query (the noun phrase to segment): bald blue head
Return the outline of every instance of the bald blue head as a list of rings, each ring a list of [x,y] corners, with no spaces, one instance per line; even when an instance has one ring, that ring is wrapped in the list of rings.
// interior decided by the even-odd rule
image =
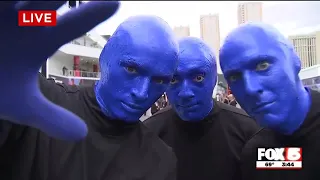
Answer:
[[[295,52],[291,43],[278,31],[272,26],[262,23],[248,23],[242,25],[235,29],[226,37],[225,41],[220,50],[220,65],[225,77],[229,84],[234,95],[241,106],[247,113],[255,118],[260,125],[274,129],[283,133],[290,134],[300,126],[309,108],[309,96],[302,84],[298,75],[301,68],[300,60]]]
[[[192,37],[187,37],[179,40],[179,64],[176,72],[173,79],[171,80],[171,84],[167,92],[169,100],[175,110],[182,120],[189,121],[199,121],[203,119],[208,115],[211,110],[213,106],[213,102],[212,98],[213,90],[215,86],[217,78],[216,58],[211,48],[200,39]]]
[[[106,114],[110,117],[116,119],[120,119],[129,122],[137,122],[142,115],[164,92],[167,88],[177,66],[178,62],[178,46],[173,31],[167,23],[159,17],[153,16],[133,16],[121,23],[109,40],[103,49],[100,58],[101,79],[96,85],[95,89],[98,103]]]
[[[281,51],[290,57],[288,62],[293,69],[295,71],[296,75],[300,73],[301,67],[300,59],[295,52],[292,43],[283,35],[276,29],[272,26],[264,23],[247,23],[241,25],[237,28],[230,32],[226,38],[222,47],[221,47],[219,56],[224,59],[228,56],[233,57],[238,54],[238,52],[244,51],[248,57],[255,52],[255,54],[268,54],[272,53],[273,55],[280,54],[276,52],[272,49],[277,49]],[[237,51],[227,51],[228,53],[224,52],[231,49],[240,49]],[[220,68],[225,67],[226,63],[222,63]],[[270,52],[262,52],[267,49]],[[257,39],[261,37],[263,39]],[[261,53],[256,53],[259,51]],[[250,51],[247,50],[250,49]]]

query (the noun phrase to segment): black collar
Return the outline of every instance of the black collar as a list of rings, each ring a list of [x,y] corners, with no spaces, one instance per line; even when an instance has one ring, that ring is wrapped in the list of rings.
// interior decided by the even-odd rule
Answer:
[[[221,109],[216,101],[214,101],[214,105],[212,110],[210,112],[204,119],[200,121],[194,122],[185,121],[180,118],[177,113],[175,113],[174,122],[176,125],[178,129],[180,129],[187,134],[190,138],[194,138],[201,137],[209,131],[212,126],[211,125],[216,118],[218,114]]]
[[[320,118],[320,94],[319,92],[314,90],[310,90],[311,100],[311,104],[310,109],[303,123],[300,127],[300,128],[292,135],[296,137],[299,136],[303,136],[307,133],[310,132],[310,128],[312,128],[314,123],[317,122],[318,118]]]
[[[85,102],[89,108],[90,114],[91,112],[93,116],[88,123],[92,128],[104,135],[111,136],[122,136],[126,133],[130,132],[140,124],[140,121],[136,123],[127,123],[121,120],[117,119],[112,119],[108,117],[102,112],[100,107],[97,102],[94,90],[94,86],[92,87],[85,87],[84,89],[84,93],[83,97]]]

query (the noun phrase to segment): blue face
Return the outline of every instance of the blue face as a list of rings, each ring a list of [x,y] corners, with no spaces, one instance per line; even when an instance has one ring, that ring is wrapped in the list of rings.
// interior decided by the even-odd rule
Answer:
[[[213,106],[213,101],[212,96],[214,87],[215,87],[217,75],[216,60],[214,54],[208,46],[203,42],[199,39],[190,37],[179,40],[179,64],[176,72],[173,79],[171,80],[169,89],[167,91],[168,98],[173,107],[182,120],[189,121],[199,121],[203,119],[208,115],[211,110]]]
[[[241,106],[247,113],[256,119],[261,126],[268,127],[282,131],[290,131],[293,121],[299,117],[303,110],[295,106],[299,103],[298,100],[305,92],[298,75],[300,68],[300,60],[294,51],[292,46],[285,37],[272,27],[264,24],[256,24],[251,23],[240,26],[229,34],[220,50],[220,65],[225,77],[229,84],[234,95]],[[302,97],[300,100],[304,101]]]
[[[164,93],[167,88],[177,66],[178,60],[178,45],[171,29],[167,23],[158,17],[150,16],[136,16],[128,19],[119,26],[104,48],[100,57],[101,79],[96,85],[96,92],[97,100],[105,114],[112,118],[119,119],[128,122],[136,122],[151,105]]]

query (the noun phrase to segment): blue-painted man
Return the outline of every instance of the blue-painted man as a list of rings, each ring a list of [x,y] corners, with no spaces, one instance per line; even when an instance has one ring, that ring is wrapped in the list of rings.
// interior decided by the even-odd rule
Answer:
[[[257,123],[265,128],[254,136],[247,144],[243,151],[243,179],[247,180],[282,179],[302,180],[305,179],[320,179],[320,171],[316,168],[317,164],[320,160],[318,153],[320,149],[320,144],[317,136],[320,132],[319,124],[320,122],[319,110],[320,100],[320,94],[316,92],[304,87],[299,77],[299,73],[301,69],[301,62],[292,45],[283,35],[274,28],[268,25],[261,23],[249,23],[240,26],[231,32],[227,37],[220,51],[220,58],[222,71],[230,86],[232,91],[242,108],[257,121]],[[298,149],[286,149],[282,154],[289,160],[299,160],[301,154],[303,160],[302,164],[304,168],[293,171],[288,170],[278,171],[263,170],[257,171],[255,168],[258,155],[258,148],[280,148],[289,147],[295,147],[302,148],[302,152]],[[280,167],[287,166],[292,166],[292,163],[280,163]],[[292,168],[299,168],[299,162]]]
[[[56,10],[65,2],[55,1],[40,2],[36,1],[8,1],[0,3],[0,20],[2,25],[0,36],[2,40],[0,51],[2,55],[0,62],[0,77],[3,85],[0,90],[0,125],[0,177],[4,179],[21,180],[48,179],[71,180],[132,180],[136,179],[159,180],[175,180],[175,158],[173,152],[155,134],[150,131],[139,121],[139,117],[162,95],[168,86],[176,68],[178,60],[178,45],[171,29],[167,23],[158,17],[150,16],[139,16],[131,17],[121,23],[104,48],[100,57],[101,78],[94,87],[82,87],[57,84],[53,81],[38,76],[38,70],[45,60],[50,56],[62,45],[83,34],[116,12],[119,2],[111,2],[95,1],[86,3],[59,18],[57,27],[17,27],[17,10],[24,9],[47,9]],[[53,138],[68,140],[82,140],[75,142],[58,140]]]
[[[190,37],[179,40],[179,64],[175,75],[167,92],[168,98],[172,107],[159,112],[155,115],[145,121],[145,124],[159,135],[175,152],[178,160],[177,167],[177,180],[196,180],[194,179],[209,180],[217,179],[226,180],[237,180],[240,175],[239,163],[239,159],[242,148],[248,139],[259,129],[254,121],[242,110],[213,100],[212,95],[217,79],[216,57],[210,48],[201,39]]]

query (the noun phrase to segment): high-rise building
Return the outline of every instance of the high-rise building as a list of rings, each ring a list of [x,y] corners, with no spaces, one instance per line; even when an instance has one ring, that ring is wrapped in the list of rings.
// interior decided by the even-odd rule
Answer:
[[[173,30],[177,37],[180,38],[190,36],[190,27],[188,26],[181,26],[177,27],[174,27]]]
[[[217,64],[218,72],[221,72],[220,67],[218,56],[220,47],[220,33],[219,20],[219,16],[218,14],[214,14],[212,15],[202,15],[200,18],[200,31],[201,39],[205,41],[211,48],[214,52],[217,58]]]
[[[243,23],[250,22],[258,22],[262,21],[262,2],[248,2],[244,3],[239,3],[238,6],[238,23],[239,25]]]
[[[301,64],[302,68],[305,68],[320,64],[320,30],[316,32],[310,34],[302,35],[289,36],[289,40],[293,43],[294,48],[301,60]]]

